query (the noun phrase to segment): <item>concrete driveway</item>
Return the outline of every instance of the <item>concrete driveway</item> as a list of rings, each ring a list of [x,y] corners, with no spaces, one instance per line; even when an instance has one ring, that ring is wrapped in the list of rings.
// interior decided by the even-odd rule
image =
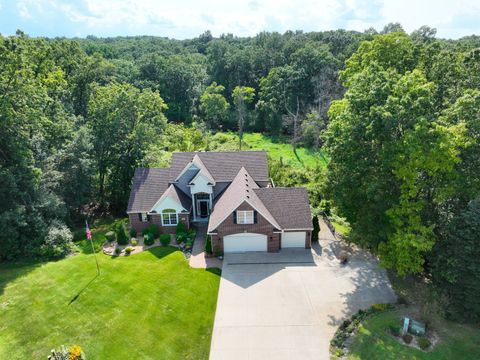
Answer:
[[[278,253],[256,253],[230,254],[225,257],[224,261],[211,346],[210,360],[244,359],[329,359],[329,342],[341,321],[361,308],[366,308],[375,303],[394,302],[396,299],[384,271],[380,269],[374,259],[363,253],[355,253],[347,266],[341,266],[334,256],[335,240],[323,238],[313,251],[301,249],[285,249]]]

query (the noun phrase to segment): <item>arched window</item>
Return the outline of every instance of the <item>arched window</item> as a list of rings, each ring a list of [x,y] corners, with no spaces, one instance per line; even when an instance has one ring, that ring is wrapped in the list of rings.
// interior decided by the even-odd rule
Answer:
[[[178,216],[175,210],[173,209],[167,209],[163,210],[161,215],[162,217],[162,225],[165,226],[173,226],[177,224],[178,222]]]

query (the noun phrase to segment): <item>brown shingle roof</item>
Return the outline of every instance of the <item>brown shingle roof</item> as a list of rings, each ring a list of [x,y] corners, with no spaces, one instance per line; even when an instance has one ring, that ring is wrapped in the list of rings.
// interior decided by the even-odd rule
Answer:
[[[170,181],[174,181],[190,161],[197,155],[208,170],[215,181],[232,181],[242,167],[245,167],[251,176],[257,181],[269,181],[268,172],[267,157],[265,151],[237,151],[235,152],[181,152],[173,153],[170,170]]]
[[[135,172],[132,184],[130,196],[128,205],[127,212],[145,212],[150,211],[152,207],[165,191],[168,187],[169,175],[170,174],[169,169],[157,168],[138,168]]]
[[[280,225],[282,229],[312,229],[312,218],[306,188],[258,188],[254,190],[256,194]]]
[[[167,189],[155,203],[152,207],[158,202],[159,204],[165,197],[169,197],[180,204],[185,210],[190,211],[192,203],[190,197],[189,197],[174,185],[172,183]]]
[[[232,182],[216,202],[209,219],[208,230],[210,232],[214,230],[240,205],[246,200],[253,207],[268,221],[275,227],[280,229],[280,226],[269,210],[259,198],[255,192],[259,188],[253,178],[244,167],[241,167]]]

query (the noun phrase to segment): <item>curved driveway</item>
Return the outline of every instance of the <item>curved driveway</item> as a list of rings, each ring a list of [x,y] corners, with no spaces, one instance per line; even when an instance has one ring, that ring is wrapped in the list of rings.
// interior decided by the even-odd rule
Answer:
[[[384,270],[379,268],[376,260],[364,253],[356,252],[346,266],[341,266],[334,256],[335,248],[338,244],[328,230],[320,232],[320,245],[311,250],[297,249],[286,249],[276,253],[259,253],[227,254],[224,260],[210,353],[210,360],[249,359],[329,359],[329,342],[341,321],[361,308],[366,308],[375,303],[394,302],[396,299]]]

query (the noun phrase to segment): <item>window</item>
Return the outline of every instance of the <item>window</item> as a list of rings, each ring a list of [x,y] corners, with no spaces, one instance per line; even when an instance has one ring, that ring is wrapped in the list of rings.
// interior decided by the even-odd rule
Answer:
[[[147,213],[140,213],[139,215],[141,223],[142,222],[147,222],[149,221],[149,217]]]
[[[240,224],[253,224],[254,222],[254,211],[248,210],[250,211],[237,211],[237,223]]]
[[[162,211],[162,225],[167,226],[173,226],[177,224],[178,223],[178,219],[176,211],[172,209],[167,209]]]

